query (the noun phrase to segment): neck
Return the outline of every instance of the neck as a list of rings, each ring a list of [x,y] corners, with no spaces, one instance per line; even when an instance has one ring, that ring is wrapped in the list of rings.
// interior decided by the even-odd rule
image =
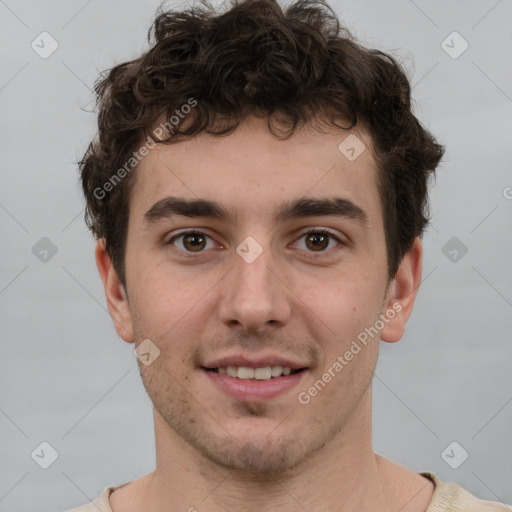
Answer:
[[[299,507],[309,511],[330,509],[345,512],[368,510],[375,512],[386,512],[390,511],[389,496],[385,495],[381,470],[371,442],[371,388],[353,415],[349,424],[312,456],[297,466],[277,475],[258,474],[221,467],[204,457],[174,433],[155,410],[155,426],[157,457],[156,470],[147,477],[144,493],[144,509],[151,512],[168,509],[171,504],[177,510],[218,512],[228,510],[243,510],[249,512],[279,510],[285,512],[295,512]]]

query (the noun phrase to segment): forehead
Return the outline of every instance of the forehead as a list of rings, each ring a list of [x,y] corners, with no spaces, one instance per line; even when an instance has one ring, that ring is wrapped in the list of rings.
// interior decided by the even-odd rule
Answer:
[[[266,120],[252,118],[242,123],[233,133],[223,136],[215,136],[204,133],[170,145],[158,145],[145,156],[135,172],[130,204],[130,216],[140,218],[157,202],[168,196],[211,199],[223,205],[238,219],[250,217],[261,218],[267,211],[270,215],[281,205],[301,197],[343,197],[364,208],[369,217],[380,217],[381,208],[377,186],[377,169],[368,135],[361,130],[324,129],[320,131],[310,126],[298,128],[289,139],[278,138],[269,131]]]

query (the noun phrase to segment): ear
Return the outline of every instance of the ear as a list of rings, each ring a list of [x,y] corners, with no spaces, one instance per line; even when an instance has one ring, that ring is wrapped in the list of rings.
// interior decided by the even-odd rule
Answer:
[[[387,342],[391,343],[399,341],[402,337],[404,333],[406,324],[412,312],[414,304],[421,281],[422,274],[423,252],[422,244],[419,238],[416,238],[411,248],[404,256],[401,262],[394,278],[389,285],[381,317],[385,320],[385,325],[380,334],[381,340]]]
[[[112,263],[110,256],[105,248],[104,240],[102,239],[97,242],[95,253],[97,267],[102,280],[106,296],[108,309],[118,335],[125,341],[129,343],[134,341],[133,327],[130,308],[127,295],[125,290]]]

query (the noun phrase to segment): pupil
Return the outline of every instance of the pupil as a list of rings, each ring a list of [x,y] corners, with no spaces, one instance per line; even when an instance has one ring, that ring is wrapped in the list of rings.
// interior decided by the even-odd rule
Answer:
[[[327,247],[328,243],[328,238],[325,234],[314,234],[310,235],[307,239],[309,247],[311,243],[311,247],[316,249],[321,248],[319,249],[324,249]]]
[[[184,242],[187,249],[197,250],[198,249],[202,249],[204,246],[205,241],[203,236],[199,234],[190,234],[185,236]]]

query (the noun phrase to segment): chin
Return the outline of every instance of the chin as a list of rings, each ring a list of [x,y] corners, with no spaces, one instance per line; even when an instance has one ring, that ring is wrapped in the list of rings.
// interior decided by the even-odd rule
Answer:
[[[223,467],[245,473],[253,479],[259,479],[264,480],[270,477],[274,479],[276,475],[281,476],[285,473],[291,471],[303,461],[306,455],[303,448],[294,440],[287,441],[283,440],[271,444],[267,438],[258,443],[255,439],[251,441],[234,441],[230,439],[225,441],[224,448],[212,446],[212,444],[202,447],[202,454],[218,465]]]
[[[203,459],[228,470],[236,470],[236,474],[245,480],[275,481],[277,477],[282,478],[293,474],[297,468],[313,457],[326,446],[336,433],[332,431],[312,430],[307,428],[291,431],[284,428],[279,433],[274,423],[273,430],[266,428],[253,428],[232,430],[232,435],[199,427],[197,421],[192,429],[190,423],[186,429],[173,429],[178,436]]]

